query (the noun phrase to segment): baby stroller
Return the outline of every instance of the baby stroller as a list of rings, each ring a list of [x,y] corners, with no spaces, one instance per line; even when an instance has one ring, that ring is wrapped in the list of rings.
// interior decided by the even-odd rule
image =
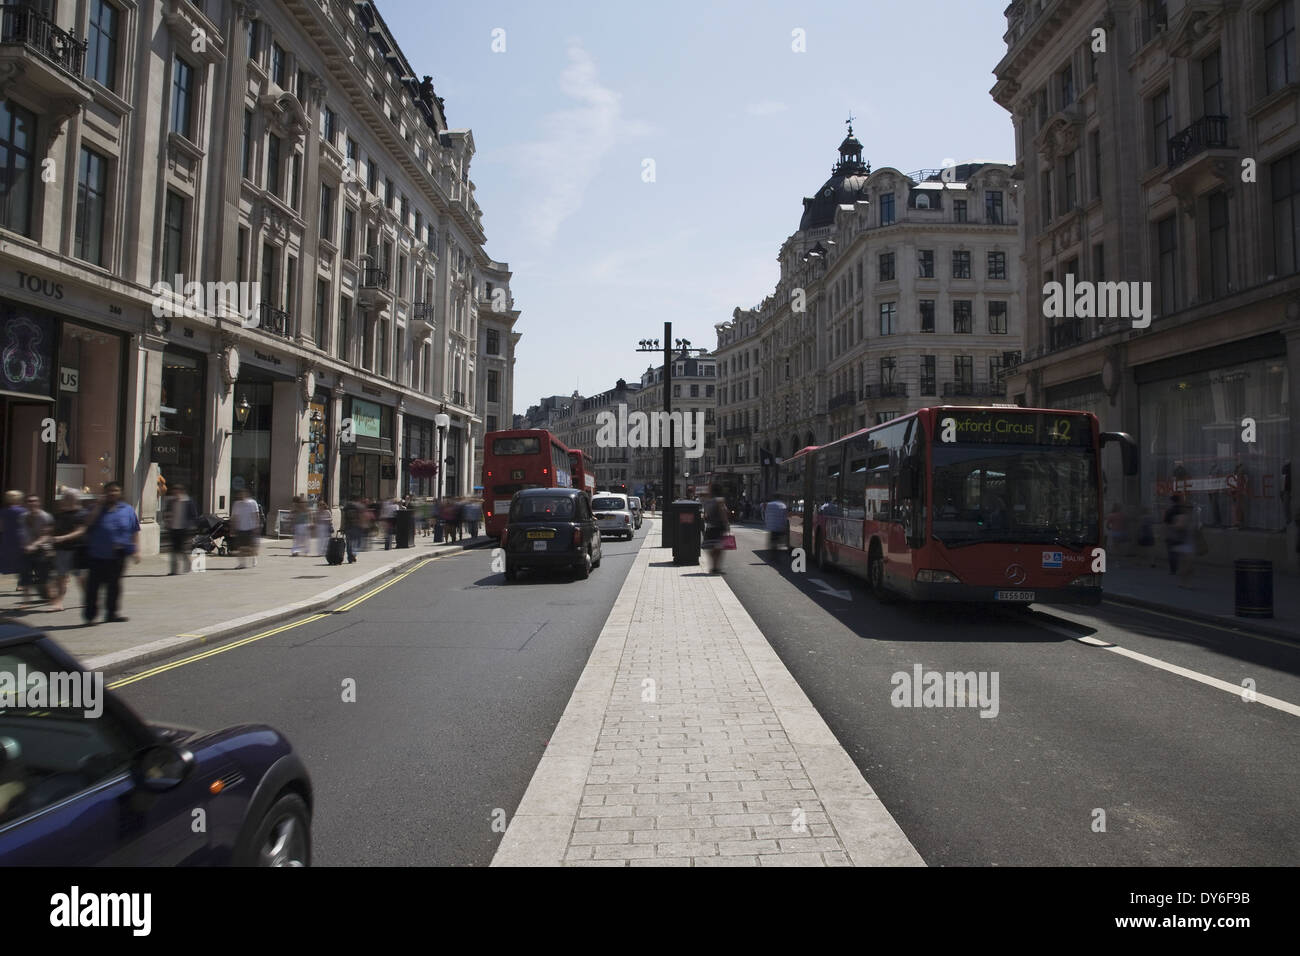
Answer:
[[[227,520],[215,514],[208,514],[200,517],[196,528],[197,533],[192,546],[210,554],[215,550],[217,554],[224,556],[229,553],[229,524]]]

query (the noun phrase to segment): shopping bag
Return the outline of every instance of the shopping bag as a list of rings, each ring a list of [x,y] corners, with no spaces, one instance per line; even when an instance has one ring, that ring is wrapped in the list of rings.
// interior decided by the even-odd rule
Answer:
[[[733,534],[722,535],[720,539],[721,548],[724,550],[736,550],[736,540]]]

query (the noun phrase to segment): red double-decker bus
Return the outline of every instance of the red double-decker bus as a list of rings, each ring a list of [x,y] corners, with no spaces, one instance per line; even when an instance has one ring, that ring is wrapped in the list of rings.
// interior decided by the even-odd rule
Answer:
[[[583,451],[579,449],[569,449],[568,453],[570,462],[572,486],[584,490],[589,498],[596,492],[596,481],[594,467],[589,456]]]
[[[569,449],[547,430],[505,430],[486,433],[484,440],[483,478],[484,510],[486,534],[499,538],[505,532],[511,500],[515,493],[526,488],[544,487],[572,487]]]
[[[923,600],[988,602],[1097,604],[1102,597],[1101,575],[1093,571],[1103,540],[1101,448],[1110,441],[1120,442],[1125,474],[1136,474],[1136,447],[1126,433],[1099,433],[1097,418],[1088,412],[1010,407],[943,407],[926,408],[803,453],[804,544],[820,568],[837,567],[865,578],[877,597],[900,595]]]

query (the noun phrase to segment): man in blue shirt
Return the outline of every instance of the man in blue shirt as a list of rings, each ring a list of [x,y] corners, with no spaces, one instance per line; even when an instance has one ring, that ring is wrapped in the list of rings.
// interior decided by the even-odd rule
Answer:
[[[89,568],[83,617],[86,627],[95,624],[100,587],[106,587],[106,622],[124,622],[128,619],[117,615],[125,557],[132,556],[135,563],[139,564],[139,522],[135,510],[122,499],[121,485],[115,481],[105,484],[105,494],[99,510],[86,531],[86,546]]]

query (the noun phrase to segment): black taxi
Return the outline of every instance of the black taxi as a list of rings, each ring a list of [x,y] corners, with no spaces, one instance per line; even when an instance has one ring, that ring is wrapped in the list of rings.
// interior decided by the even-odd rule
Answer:
[[[544,568],[571,567],[578,579],[585,579],[601,561],[601,537],[587,497],[582,490],[569,488],[533,488],[520,491],[512,497],[507,527],[502,539],[505,553],[505,576],[507,581],[515,581],[521,568]]]

